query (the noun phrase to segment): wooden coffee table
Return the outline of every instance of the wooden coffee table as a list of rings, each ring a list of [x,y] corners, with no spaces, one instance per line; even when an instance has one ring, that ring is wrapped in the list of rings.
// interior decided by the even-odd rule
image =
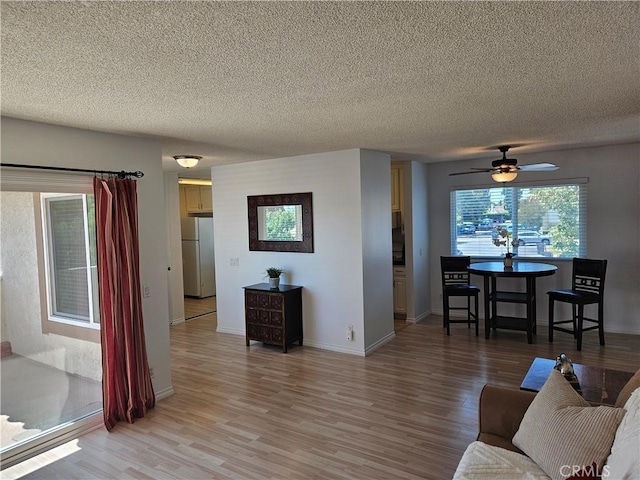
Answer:
[[[618,395],[629,379],[633,376],[635,372],[630,372],[607,369],[573,363],[574,372],[579,382],[579,390],[585,400],[592,404],[603,405],[614,405]],[[533,361],[519,389],[537,392],[541,389],[555,365],[555,360],[537,357]]]

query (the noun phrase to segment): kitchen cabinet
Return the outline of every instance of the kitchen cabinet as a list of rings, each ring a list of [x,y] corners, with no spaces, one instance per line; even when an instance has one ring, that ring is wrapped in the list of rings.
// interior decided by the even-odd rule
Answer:
[[[209,213],[213,212],[212,191],[211,186],[191,185],[181,185],[180,187],[182,198],[184,202],[186,213]]]
[[[271,288],[268,282],[245,287],[245,313],[246,345],[250,346],[250,339],[280,346],[286,354],[288,344],[297,340],[301,346],[303,339],[301,286],[289,285],[281,285],[277,288]]]
[[[394,315],[395,316],[406,318],[407,311],[406,288],[406,278],[405,267],[394,266],[393,269],[393,293]]]

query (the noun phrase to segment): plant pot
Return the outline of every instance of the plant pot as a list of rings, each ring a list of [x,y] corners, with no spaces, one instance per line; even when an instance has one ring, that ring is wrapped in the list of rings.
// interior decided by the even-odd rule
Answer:
[[[511,257],[508,257],[504,258],[504,267],[507,268],[512,268],[513,266],[513,258]]]
[[[280,278],[279,277],[273,278],[270,277],[269,280],[270,288],[273,289],[278,289],[279,287]]]

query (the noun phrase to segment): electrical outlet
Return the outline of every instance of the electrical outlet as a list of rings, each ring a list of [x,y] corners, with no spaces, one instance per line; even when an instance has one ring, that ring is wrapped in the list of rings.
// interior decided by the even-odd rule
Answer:
[[[149,373],[151,378],[154,378],[154,368],[152,367],[149,368]]]
[[[230,266],[239,266],[239,257],[231,257],[230,260]]]
[[[442,300],[443,299],[443,295],[441,292],[439,295],[439,299]]]
[[[143,297],[146,298],[150,297],[151,295],[150,293],[150,289],[148,285],[143,285]]]
[[[347,329],[347,340],[352,341],[353,339],[353,334],[354,334],[353,330],[353,326],[349,326]]]

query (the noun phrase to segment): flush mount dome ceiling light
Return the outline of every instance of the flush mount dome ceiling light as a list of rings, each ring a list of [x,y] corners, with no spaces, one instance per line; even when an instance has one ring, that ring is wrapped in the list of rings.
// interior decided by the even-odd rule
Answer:
[[[502,171],[502,167],[500,172],[494,173],[492,175],[492,179],[497,182],[509,182],[513,180],[517,177],[517,172],[515,171],[511,171],[507,168],[506,167],[506,171]]]
[[[193,155],[178,155],[173,157],[177,162],[181,166],[185,168],[190,168],[196,166],[202,157]]]

